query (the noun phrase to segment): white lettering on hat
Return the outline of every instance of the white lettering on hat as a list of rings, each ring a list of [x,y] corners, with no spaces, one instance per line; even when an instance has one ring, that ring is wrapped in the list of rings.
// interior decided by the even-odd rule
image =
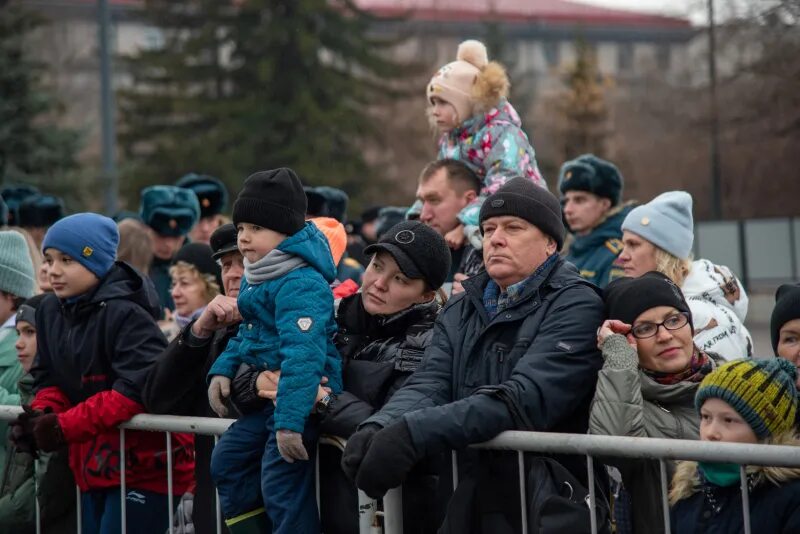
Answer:
[[[491,201],[491,206],[497,208],[502,207],[504,204],[505,203],[503,199],[496,199]]]

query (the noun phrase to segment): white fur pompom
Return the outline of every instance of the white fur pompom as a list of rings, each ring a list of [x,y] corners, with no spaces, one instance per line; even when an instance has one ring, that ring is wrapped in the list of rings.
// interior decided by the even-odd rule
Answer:
[[[485,45],[479,41],[475,40],[468,40],[461,43],[458,48],[457,55],[457,60],[468,62],[478,68],[481,69],[488,64],[488,54]]]

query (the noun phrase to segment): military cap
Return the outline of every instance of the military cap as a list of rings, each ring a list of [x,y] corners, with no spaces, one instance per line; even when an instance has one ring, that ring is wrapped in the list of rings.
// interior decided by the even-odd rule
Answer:
[[[17,217],[16,224],[22,227],[49,227],[60,219],[65,216],[63,202],[60,198],[50,195],[45,195],[37,194],[25,198],[19,205],[17,209]]]
[[[156,185],[144,189],[141,194],[140,215],[144,223],[151,227],[158,235],[171,236],[185,236],[197,222],[200,215],[200,206],[197,196],[192,190],[176,186]]]
[[[197,195],[200,208],[200,217],[203,218],[212,216],[221,213],[226,209],[228,198],[228,193],[224,184],[218,179],[212,176],[193,173],[188,173],[177,181],[176,186],[192,190]]]

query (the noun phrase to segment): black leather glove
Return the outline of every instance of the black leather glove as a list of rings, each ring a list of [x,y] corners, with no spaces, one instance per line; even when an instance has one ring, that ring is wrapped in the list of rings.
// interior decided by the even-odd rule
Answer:
[[[408,473],[419,460],[419,456],[413,444],[411,436],[405,421],[401,420],[372,435],[371,443],[362,460],[356,476],[356,485],[369,496],[376,499],[382,497],[388,490],[401,485],[405,480]]]
[[[10,438],[12,442],[16,447],[20,451],[36,455],[37,448],[33,432],[35,420],[47,412],[40,410],[35,410],[29,405],[22,405],[23,411],[14,421],[10,423]]]
[[[374,435],[381,430],[382,426],[375,424],[367,424],[355,433],[349,438],[342,454],[341,463],[341,468],[347,476],[352,482],[356,482],[356,476],[360,465],[369,447]]]
[[[42,415],[35,420],[33,430],[33,434],[39,449],[46,452],[52,452],[63,447],[66,443],[62,429],[59,423],[57,414],[52,413]]]

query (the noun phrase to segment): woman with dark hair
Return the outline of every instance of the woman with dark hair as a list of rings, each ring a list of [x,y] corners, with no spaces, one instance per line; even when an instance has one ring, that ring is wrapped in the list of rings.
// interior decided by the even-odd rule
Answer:
[[[699,350],[695,344],[691,310],[679,287],[662,273],[653,271],[638,278],[623,278],[612,281],[604,292],[608,318],[598,330],[598,346],[602,352],[604,364],[600,372],[590,414],[589,433],[604,435],[682,439],[699,439],[699,423],[694,404],[695,394],[700,383],[716,366],[719,357]],[[663,513],[660,489],[660,467],[657,460],[606,458],[605,463],[619,469],[624,489],[614,508],[618,523],[633,522],[630,530],[618,527],[617,532],[652,533],[663,532]],[[668,467],[670,477],[675,466],[670,461]]]
[[[432,337],[433,325],[440,308],[437,292],[450,270],[450,254],[446,243],[440,233],[417,221],[407,221],[397,224],[385,233],[378,242],[366,248],[365,253],[371,258],[364,274],[361,292],[341,300],[337,314],[338,332],[334,341],[343,359],[344,391],[337,395],[327,394],[316,404],[316,416],[321,418],[322,433],[346,439],[355,432],[358,425],[383,406],[417,368]],[[357,516],[351,517],[343,510],[358,511],[355,487],[339,469],[339,451],[324,446],[320,450],[323,530],[327,533],[357,532]],[[267,399],[275,400],[280,373],[251,369],[238,375],[233,383],[233,400],[242,412],[253,411]],[[425,531],[419,519],[436,514],[426,512],[431,507],[436,486],[436,478],[422,476],[409,482],[417,491],[405,491],[405,509],[414,508],[413,513],[406,513],[405,532]]]

